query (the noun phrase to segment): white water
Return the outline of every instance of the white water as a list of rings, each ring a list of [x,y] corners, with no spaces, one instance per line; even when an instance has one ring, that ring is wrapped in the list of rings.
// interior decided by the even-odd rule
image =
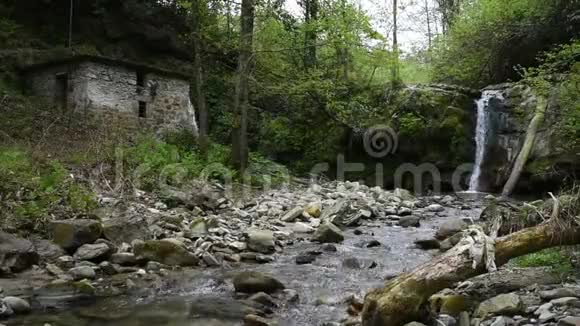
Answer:
[[[485,151],[487,143],[489,130],[489,115],[487,111],[491,99],[495,98],[503,100],[503,97],[501,91],[491,90],[483,91],[482,98],[476,101],[477,107],[476,145],[476,150],[475,167],[470,180],[469,191],[476,192],[480,190],[480,184],[481,168],[485,155]]]
[[[186,127],[190,128],[195,138],[199,136],[199,131],[196,119],[196,116],[194,107],[190,99],[188,99],[186,114],[185,119]]]

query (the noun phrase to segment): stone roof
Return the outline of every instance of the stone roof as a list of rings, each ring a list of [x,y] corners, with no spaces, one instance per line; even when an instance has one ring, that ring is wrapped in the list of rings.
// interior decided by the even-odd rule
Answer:
[[[120,66],[135,70],[159,74],[168,77],[184,80],[188,80],[192,77],[184,73],[159,67],[149,65],[141,63],[107,57],[94,55],[75,55],[72,56],[28,65],[22,69],[27,72],[32,72],[56,66],[59,66],[69,64],[77,64],[87,62],[99,63],[114,66]]]

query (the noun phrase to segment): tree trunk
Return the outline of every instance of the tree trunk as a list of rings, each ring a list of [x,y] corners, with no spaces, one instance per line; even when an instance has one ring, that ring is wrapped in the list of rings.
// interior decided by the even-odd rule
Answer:
[[[318,18],[318,0],[305,0],[303,1],[305,12],[305,25],[307,29],[305,33],[305,41],[304,64],[306,70],[316,67],[317,61],[317,51],[316,46],[317,36],[316,27],[315,25]]]
[[[248,109],[249,85],[249,76],[253,60],[253,34],[255,5],[254,0],[242,0],[241,19],[240,48],[234,102],[233,106],[234,120],[232,135],[232,164],[242,175],[245,171],[248,163],[248,143],[247,139]]]
[[[205,92],[204,87],[204,82],[202,66],[202,53],[201,21],[201,1],[193,1],[194,8],[192,8],[193,30],[193,42],[194,58],[193,62],[194,66],[194,89],[195,101],[199,115],[199,133],[198,143],[202,155],[206,156],[209,143],[209,139],[208,134],[209,130],[208,116]]]
[[[399,82],[399,55],[398,32],[398,24],[397,20],[398,12],[398,0],[393,0],[393,53],[394,59],[393,64],[391,69],[392,77],[392,81],[393,85],[397,85]]]
[[[426,19],[427,24],[428,42],[428,49],[430,50],[432,47],[432,34],[431,21],[429,4],[429,0],[424,0],[425,6]]]
[[[422,309],[432,295],[443,289],[451,287],[457,282],[482,274],[486,271],[484,266],[479,265],[474,270],[468,248],[459,244],[449,251],[418,267],[413,271],[402,275],[387,283],[384,288],[371,291],[366,296],[362,314],[363,326],[400,326],[417,319],[422,315]],[[561,227],[557,221],[551,219],[543,224],[516,232],[496,240],[495,251],[497,266],[504,264],[511,259],[520,256],[556,246],[565,245],[572,245],[580,243],[580,227]]]
[[[510,196],[515,188],[535,143],[536,136],[539,126],[542,124],[547,106],[547,100],[541,96],[538,97],[538,101],[534,116],[529,125],[526,135],[525,140],[520,152],[517,157],[508,180],[504,186],[502,193],[503,196]]]

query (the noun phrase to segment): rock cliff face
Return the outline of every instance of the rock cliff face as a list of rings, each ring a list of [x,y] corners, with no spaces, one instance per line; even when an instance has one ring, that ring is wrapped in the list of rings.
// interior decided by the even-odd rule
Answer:
[[[511,171],[512,166],[522,146],[529,123],[534,113],[537,103],[537,98],[528,87],[518,84],[503,84],[486,87],[486,90],[493,90],[498,91],[503,99],[497,98],[490,101],[487,109],[490,116],[490,129],[482,171],[483,190],[490,191],[496,191],[501,190]],[[518,185],[518,192],[543,192],[548,189],[559,186],[568,177],[578,174],[580,167],[580,154],[578,149],[570,149],[567,140],[558,133],[558,125],[563,119],[560,114],[558,94],[554,92],[550,97],[545,119],[538,132],[534,147]]]
[[[354,127],[349,142],[348,162],[365,163],[367,176],[365,180],[367,184],[377,184],[381,181],[374,178],[378,175],[369,172],[377,172],[374,164],[381,164],[384,174],[382,182],[386,188],[403,187],[418,193],[426,193],[439,190],[443,191],[462,190],[452,184],[460,184],[464,190],[469,181],[469,172],[462,168],[464,164],[473,162],[475,154],[474,134],[476,119],[476,111],[474,102],[480,95],[479,91],[447,85],[411,85],[385,97],[387,107],[385,121],[369,120],[365,129],[357,132]],[[374,135],[368,131],[381,131],[386,126],[390,128],[388,132]],[[375,155],[384,150],[383,155]],[[454,182],[454,175],[459,182]]]

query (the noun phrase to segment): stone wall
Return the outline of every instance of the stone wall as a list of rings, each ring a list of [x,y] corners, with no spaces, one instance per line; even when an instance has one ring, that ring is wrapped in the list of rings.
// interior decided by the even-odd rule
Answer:
[[[57,74],[68,73],[67,110],[79,118],[86,118],[106,124],[117,125],[127,129],[138,131],[152,130],[159,132],[184,128],[192,129],[196,132],[195,120],[191,118],[193,108],[190,104],[188,81],[166,76],[162,74],[145,71],[141,72],[144,87],[137,86],[137,71],[127,67],[91,62],[85,62],[78,64],[73,64],[50,67],[28,74],[29,87],[35,95],[43,96],[58,102],[58,87]],[[140,102],[144,103],[141,107],[145,116],[140,116]]]

